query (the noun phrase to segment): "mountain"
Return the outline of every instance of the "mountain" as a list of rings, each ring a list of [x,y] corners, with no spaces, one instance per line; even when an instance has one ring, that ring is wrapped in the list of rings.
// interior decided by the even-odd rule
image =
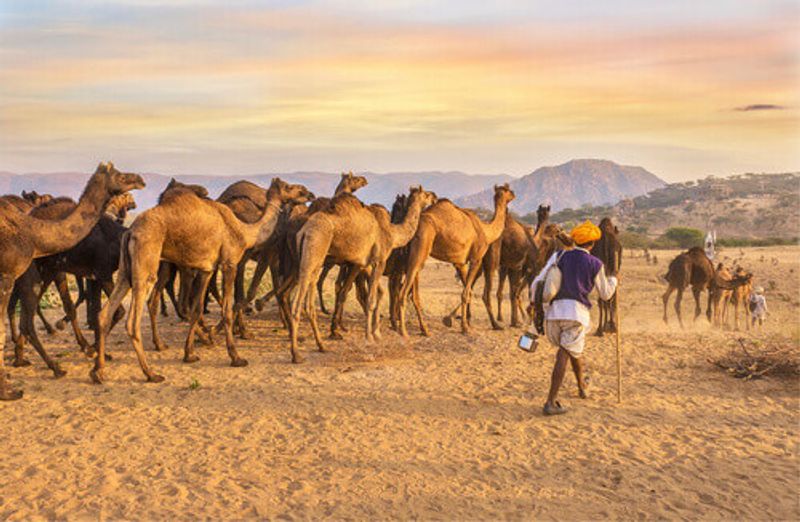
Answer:
[[[430,171],[424,172],[363,173],[370,183],[358,192],[358,196],[367,203],[378,203],[390,207],[398,193],[407,193],[410,186],[420,185],[442,197],[454,199],[477,192],[488,186],[509,181],[511,177],[507,175],[472,175],[454,171],[447,172]],[[244,176],[214,176],[180,175],[173,176],[181,182],[200,184],[208,189],[211,197],[217,197],[229,184],[242,179],[246,179],[264,187],[268,186],[272,178],[277,176],[288,182],[303,184],[318,196],[328,196],[332,194],[340,178],[339,174],[320,172],[295,172],[291,173],[267,174]],[[90,173],[64,172],[42,174],[36,173],[19,175],[7,172],[0,172],[0,194],[18,194],[23,190],[35,190],[39,192],[78,198]],[[135,195],[139,211],[154,206],[158,196],[172,176],[155,173],[142,173],[147,185],[144,190],[137,191]]]
[[[670,184],[652,191],[645,195],[619,201],[615,204],[562,210],[551,215],[551,220],[569,227],[588,219],[598,222],[603,217],[611,217],[621,230],[643,234],[653,238],[657,237],[670,227],[692,227],[702,231],[715,230],[720,238],[745,238],[749,239],[786,238],[796,240],[800,231],[800,173],[791,172],[776,174],[757,174],[751,173],[723,178],[710,176],[701,180]],[[529,221],[535,220],[535,214],[524,218]]]
[[[594,205],[614,203],[626,197],[638,196],[665,185],[664,181],[641,167],[620,165],[611,161],[592,159],[578,159],[553,167],[542,167],[521,178],[511,181],[510,185],[517,196],[509,207],[520,215],[534,212],[540,204],[550,204],[553,211],[569,208],[577,208],[587,204]],[[455,203],[470,208],[493,208],[493,188],[487,188],[480,192],[457,199]]]

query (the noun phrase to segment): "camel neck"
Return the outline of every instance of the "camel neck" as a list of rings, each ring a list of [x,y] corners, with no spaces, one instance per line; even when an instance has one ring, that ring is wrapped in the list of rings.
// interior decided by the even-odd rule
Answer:
[[[488,224],[484,222],[484,232],[486,236],[486,240],[490,244],[497,240],[501,236],[505,226],[505,222],[507,214],[507,202],[503,200],[498,201],[496,198],[495,203],[495,211],[492,219]]]
[[[392,248],[398,248],[406,245],[413,237],[417,230],[422,209],[422,203],[419,199],[415,199],[410,205],[408,210],[401,223],[397,224],[391,224],[390,228],[392,232]]]
[[[95,174],[89,181],[77,205],[70,214],[63,219],[55,221],[45,220],[29,217],[29,231],[35,247],[35,257],[41,257],[62,252],[71,248],[86,237],[99,220],[110,197],[107,191],[102,177]]]
[[[246,248],[250,248],[263,243],[272,235],[276,226],[281,209],[281,201],[279,197],[269,196],[263,212],[259,220],[251,224],[242,223],[243,234],[245,238]]]

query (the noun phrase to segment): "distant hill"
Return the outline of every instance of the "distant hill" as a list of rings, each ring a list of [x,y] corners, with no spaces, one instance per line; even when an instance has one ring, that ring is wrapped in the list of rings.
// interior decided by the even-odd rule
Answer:
[[[620,165],[608,160],[586,159],[578,159],[553,167],[542,167],[521,178],[513,180],[510,184],[516,195],[516,199],[510,205],[511,210],[521,214],[532,212],[541,204],[550,204],[554,212],[566,208],[576,208],[586,204],[595,205],[613,203],[625,197],[638,196],[665,185],[664,181],[641,167]],[[486,188],[480,192],[455,200],[458,204],[471,208],[493,208],[493,188]]]
[[[359,191],[358,195],[363,201],[391,206],[397,193],[406,193],[411,185],[420,185],[442,197],[454,199],[479,191],[486,187],[512,180],[510,175],[472,175],[454,171],[446,172],[431,171],[425,172],[364,173],[369,182],[368,186]],[[206,187],[212,197],[216,197],[230,184],[243,178],[267,188],[273,177],[280,177],[286,181],[303,184],[318,196],[330,196],[341,178],[339,174],[320,172],[295,172],[246,176],[210,176],[178,175],[173,177],[183,182],[200,184]],[[18,175],[0,171],[0,194],[18,194],[23,190],[35,190],[39,192],[78,198],[90,174],[74,172]],[[153,173],[143,173],[147,188],[134,194],[139,211],[154,206],[158,196],[172,176]]]
[[[606,216],[612,217],[621,230],[642,233],[652,237],[658,236],[668,228],[678,226],[697,228],[703,231],[716,230],[719,237],[734,238],[797,238],[800,233],[800,173],[766,174],[750,174],[719,178],[711,176],[700,180],[670,184],[639,197],[624,199],[612,205],[602,205],[563,210],[552,215],[551,219],[558,223],[570,225],[587,219],[598,220]],[[535,214],[529,214],[523,220],[535,222]]]

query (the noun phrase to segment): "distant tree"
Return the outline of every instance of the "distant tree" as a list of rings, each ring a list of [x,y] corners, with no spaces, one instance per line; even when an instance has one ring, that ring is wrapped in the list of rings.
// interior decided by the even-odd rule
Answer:
[[[671,243],[681,248],[689,248],[703,245],[704,236],[703,232],[697,229],[688,227],[673,227],[666,230],[663,235],[659,238],[659,241],[663,239],[666,243]]]

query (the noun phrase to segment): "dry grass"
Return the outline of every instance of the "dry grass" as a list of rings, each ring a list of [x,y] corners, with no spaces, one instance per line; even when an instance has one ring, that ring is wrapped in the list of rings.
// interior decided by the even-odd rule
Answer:
[[[780,337],[774,335],[769,338],[759,341],[742,338],[736,340],[736,347],[723,357],[710,362],[723,369],[735,377],[747,380],[756,379],[768,375],[797,381],[800,376],[800,347],[797,341]]]

